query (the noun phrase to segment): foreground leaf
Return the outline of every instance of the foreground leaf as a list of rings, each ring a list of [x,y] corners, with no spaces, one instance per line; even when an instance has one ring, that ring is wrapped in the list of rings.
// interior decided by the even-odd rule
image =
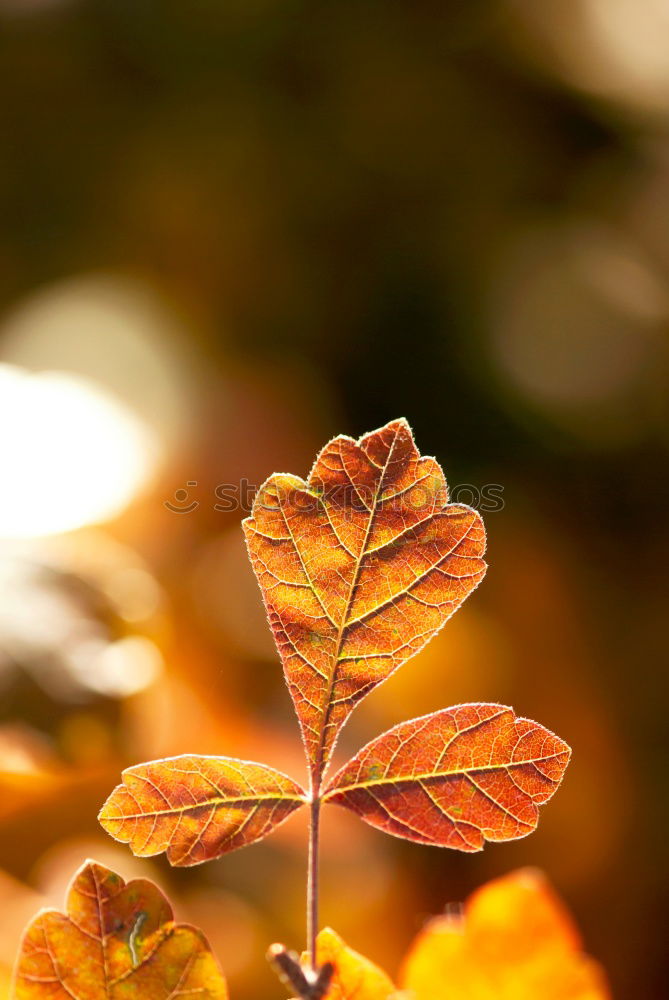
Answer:
[[[134,880],[126,884],[117,874],[94,862],[87,862],[76,875],[69,890],[66,915],[54,910],[42,911],[27,928],[17,962],[13,992],[14,1000],[129,1000],[170,1000],[179,996],[196,995],[203,1000],[227,1000],[225,981],[203,935],[193,927],[175,924],[170,904],[157,887],[147,880]]]
[[[433,458],[420,458],[406,420],[396,420],[357,441],[347,437],[335,437],[319,454],[307,481],[283,473],[271,476],[260,489],[251,516],[243,522],[249,552],[296,709],[316,783],[324,771],[338,733],[358,701],[428,642],[484,576],[485,531],[479,514],[467,506],[447,503],[447,490],[442,470]]]
[[[498,704],[471,704],[458,706],[400,724],[367,745],[335,775],[326,789],[325,800],[345,807],[359,814],[366,822],[393,835],[418,842],[470,851],[481,850],[485,841],[501,841],[523,837],[537,826],[539,806],[551,797],[561,781],[572,751],[557,736],[531,720],[515,717],[512,709]]]
[[[122,775],[123,783],[117,786],[107,800],[98,817],[105,830],[118,840],[129,844],[134,854],[145,857],[166,851],[168,859],[173,866],[191,866],[214,858],[263,838],[305,802],[304,790],[290,778],[268,766],[225,757],[183,755],[127,768]]]
[[[318,934],[316,947],[318,967],[330,962],[336,967],[332,981],[324,1000],[388,1000],[396,995],[395,986],[383,970],[348,946],[333,930],[326,928]]]
[[[417,939],[405,960],[400,983],[415,1000],[571,1000],[610,1000],[610,993],[603,972],[597,963],[582,953],[579,935],[569,916],[539,872],[519,871],[483,886],[467,901],[463,917],[443,916],[431,921]]]

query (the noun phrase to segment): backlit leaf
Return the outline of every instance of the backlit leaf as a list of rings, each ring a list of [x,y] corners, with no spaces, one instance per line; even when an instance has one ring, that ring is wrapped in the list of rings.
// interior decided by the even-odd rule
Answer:
[[[397,995],[395,987],[385,972],[368,959],[347,946],[343,940],[332,929],[326,928],[318,934],[316,947],[318,967],[330,961],[335,967],[332,981],[324,1000],[389,1000]]]
[[[168,860],[174,866],[190,866],[209,860],[263,838],[305,802],[304,790],[290,778],[268,766],[225,757],[184,755],[131,767],[122,772],[123,782],[115,788],[99,814],[100,823],[115,839],[129,844],[134,854],[145,857],[166,851]]]
[[[415,1000],[574,1000],[610,1000],[610,993],[603,972],[597,963],[582,953],[579,935],[570,917],[539,872],[524,870],[489,883],[472,895],[466,904],[463,916],[444,916],[433,919],[417,938],[405,961],[400,983]]]
[[[134,880],[126,884],[117,874],[90,860],[78,872],[69,889],[66,914],[51,909],[38,914],[26,930],[17,962],[13,991],[13,1000],[160,1000],[170,1000],[182,996],[197,996],[203,1000],[226,1000],[228,994],[224,979],[203,935],[192,926],[175,924],[169,902],[155,885],[145,880]]]
[[[539,805],[547,801],[559,785],[570,756],[570,748],[555,735],[530,719],[516,718],[511,708],[495,704],[471,704],[458,706],[400,724],[367,745],[333,777],[326,790],[325,800],[345,807],[359,814],[366,822],[396,836],[415,841],[467,851],[481,850],[485,841],[502,841],[525,836],[537,826]]]
[[[425,645],[484,577],[485,532],[479,514],[467,506],[447,503],[447,490],[442,470],[433,458],[420,458],[407,422],[398,419],[356,441],[344,436],[331,440],[319,454],[306,482],[293,475],[275,474],[262,485],[244,528],[250,555],[297,712],[316,784],[320,781],[338,733],[358,701]]]

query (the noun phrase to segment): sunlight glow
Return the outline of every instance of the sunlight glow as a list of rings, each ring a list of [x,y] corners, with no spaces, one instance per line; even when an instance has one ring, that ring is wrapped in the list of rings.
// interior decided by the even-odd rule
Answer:
[[[0,468],[2,472],[0,495],[0,537],[9,538],[35,537],[64,532],[89,524],[108,520],[122,511],[155,473],[158,461],[158,443],[145,425],[119,401],[90,380],[67,373],[53,372],[32,373],[14,366],[0,364]]]

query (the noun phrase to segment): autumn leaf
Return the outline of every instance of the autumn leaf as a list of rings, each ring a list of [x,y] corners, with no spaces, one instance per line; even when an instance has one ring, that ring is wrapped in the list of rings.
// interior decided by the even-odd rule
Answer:
[[[570,756],[570,748],[554,734],[531,720],[516,717],[510,707],[494,704],[470,704],[448,709],[400,724],[368,744],[330,780],[323,799],[358,813],[366,822],[396,836],[423,843],[469,851],[481,850],[485,841],[502,841],[525,836],[537,826],[539,805],[547,801],[559,785]]]
[[[129,844],[134,854],[142,858],[166,851],[169,862],[175,866],[191,866],[214,858],[263,838],[305,802],[304,790],[290,778],[268,766],[226,757],[184,755],[130,767],[122,773],[123,783],[117,786],[106,801],[98,817],[105,830],[118,840]]]
[[[610,992],[603,972],[598,964],[583,953],[579,935],[570,917],[539,871],[522,870],[487,884],[472,895],[466,904],[463,917],[445,916],[433,919],[418,937],[405,961],[401,975],[401,985],[416,1000],[580,1000],[610,1000]]]
[[[356,440],[343,436],[331,440],[319,454],[306,482],[290,474],[273,474],[258,491],[251,516],[243,522],[246,540],[308,752],[314,783],[317,788],[341,728],[358,701],[427,643],[479,583],[484,574],[485,531],[479,514],[467,506],[449,503],[442,469],[433,458],[420,458],[407,422],[402,418]]]
[[[145,880],[134,880],[126,884],[118,875],[90,860],[77,873],[69,889],[66,914],[51,909],[38,914],[26,930],[17,962],[13,990],[13,1000],[129,1000],[170,1000],[179,996],[197,995],[203,1000],[228,1000],[225,981],[203,935],[192,926],[175,924],[170,904],[155,885]]]
[[[324,1000],[389,1000],[396,995],[396,988],[385,972],[369,960],[347,946],[338,934],[329,928],[324,928],[317,937],[317,963],[319,967],[330,961],[334,966],[334,972],[330,987]]]

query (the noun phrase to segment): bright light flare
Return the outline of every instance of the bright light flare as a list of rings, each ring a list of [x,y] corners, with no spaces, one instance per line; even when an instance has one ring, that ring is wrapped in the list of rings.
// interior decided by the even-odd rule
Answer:
[[[120,513],[151,479],[158,465],[159,449],[156,438],[143,423],[118,400],[90,380],[68,373],[50,372],[32,373],[14,366],[0,363],[0,538],[27,538],[62,533],[90,524],[107,521]]]
[[[636,114],[650,115],[649,123],[656,117],[664,132],[664,117],[669,106],[669,61],[666,54],[669,41],[669,6],[665,0],[572,0],[568,4],[562,0],[506,0],[514,25],[514,40],[520,36],[522,46],[528,43],[535,63],[550,70],[577,87],[612,101]],[[521,34],[514,22],[517,17],[522,23]]]

